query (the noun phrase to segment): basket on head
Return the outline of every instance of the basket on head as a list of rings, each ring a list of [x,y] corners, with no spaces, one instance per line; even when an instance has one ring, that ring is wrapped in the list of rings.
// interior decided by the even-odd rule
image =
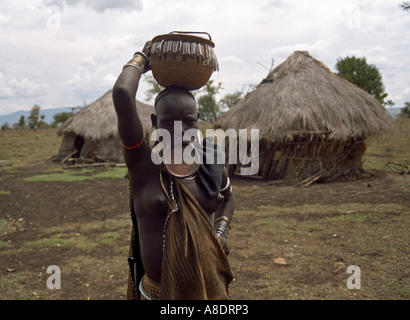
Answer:
[[[207,83],[213,72],[219,69],[218,62],[213,49],[214,45],[209,34],[205,32],[185,32],[175,31],[168,34],[160,35],[153,38],[152,42],[150,64],[153,76],[160,85],[164,87],[173,86],[182,86],[189,90],[196,90],[201,88]],[[198,34],[204,34],[208,35],[209,39],[192,35],[193,33]]]

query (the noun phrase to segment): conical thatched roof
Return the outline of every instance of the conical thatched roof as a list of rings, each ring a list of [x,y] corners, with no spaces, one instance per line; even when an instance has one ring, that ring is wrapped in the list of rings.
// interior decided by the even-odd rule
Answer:
[[[384,107],[371,95],[333,73],[322,63],[310,56],[308,52],[296,51],[287,60],[275,68],[259,85],[240,102],[218,118],[215,124],[215,128],[230,129],[259,129],[260,138],[276,143],[294,140],[295,137],[318,133],[326,135],[328,139],[346,141],[352,138],[363,138],[379,132],[393,130],[393,122]]]
[[[85,139],[98,140],[103,140],[114,136],[118,136],[117,119],[112,97],[112,90],[108,90],[104,95],[88,106],[80,110],[77,114],[66,121],[59,130],[59,134],[65,134],[72,133],[77,136],[81,136]],[[151,123],[150,116],[154,111],[154,107],[136,100],[136,104],[138,113],[144,128],[144,135],[148,133],[151,128]]]

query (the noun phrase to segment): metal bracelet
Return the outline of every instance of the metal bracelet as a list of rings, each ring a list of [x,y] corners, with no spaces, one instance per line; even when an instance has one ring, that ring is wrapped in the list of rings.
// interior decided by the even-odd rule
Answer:
[[[134,64],[130,63],[127,64],[123,66],[123,71],[126,67],[131,66],[135,68],[142,74],[144,73],[140,68],[140,67]]]
[[[147,61],[142,55],[138,54],[134,54],[133,58],[125,65],[123,66],[123,70],[128,66],[132,66],[139,70],[141,74],[145,73],[146,69],[146,61]]]
[[[149,60],[148,56],[143,52],[139,52],[141,51],[137,52],[133,55],[136,56],[134,55],[139,55],[142,56],[147,62]]]
[[[225,222],[229,229],[230,231],[231,227],[230,222],[228,217],[224,216],[221,216],[216,219],[215,218],[214,224],[215,226],[220,223],[223,222]]]

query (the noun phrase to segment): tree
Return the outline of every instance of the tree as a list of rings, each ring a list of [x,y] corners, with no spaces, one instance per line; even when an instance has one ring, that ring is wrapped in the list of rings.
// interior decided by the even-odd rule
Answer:
[[[400,112],[399,117],[404,118],[410,118],[410,102],[405,102],[405,106],[399,110],[401,110],[401,114]]]
[[[24,115],[21,115],[18,122],[13,124],[13,128],[15,129],[19,129],[21,130],[25,128],[26,126],[26,120]]]
[[[154,78],[152,75],[147,75],[144,79],[150,86],[148,90],[145,92],[146,96],[146,102],[150,102],[154,100],[155,96],[159,94],[159,93],[165,88],[158,84],[158,83]]]
[[[410,3],[409,1],[405,1],[399,4],[400,8],[404,11],[410,12]]]
[[[37,126],[39,128],[48,128],[49,126],[49,124],[43,120],[45,120],[45,115],[43,114],[44,115],[40,115],[40,121],[38,121]]]
[[[353,56],[337,60],[336,68],[339,76],[345,79],[359,87],[375,97],[379,101],[383,104],[384,100],[387,96],[387,93],[384,92],[385,89],[383,84],[381,75],[379,71],[376,66],[367,63],[366,57],[358,58]]]
[[[6,122],[1,126],[1,130],[3,131],[11,129],[10,126],[8,122]]]
[[[235,105],[242,99],[243,95],[244,94],[240,91],[233,92],[235,93],[225,95],[220,101],[221,107],[223,107],[229,109]]]
[[[57,113],[53,116],[54,122],[53,121],[52,126],[58,126],[64,123],[67,119],[71,117],[73,115],[69,112],[60,112],[62,113]]]
[[[212,123],[216,120],[220,112],[220,105],[216,101],[216,96],[221,88],[221,82],[216,86],[213,85],[213,80],[211,80],[201,89],[203,93],[197,100],[199,116],[200,120],[208,121]]]
[[[40,111],[40,106],[36,104],[32,108],[29,116],[28,117],[28,125],[30,129],[34,129],[36,131],[39,125]]]
[[[243,91],[237,91],[231,94],[225,95],[218,103],[216,100],[216,96],[223,85],[220,83],[216,86],[213,85],[213,80],[209,80],[208,83],[197,92],[193,93],[196,99],[198,105],[199,119],[205,121],[214,122],[219,115],[223,109],[229,109],[237,103],[242,99],[244,95]],[[145,77],[145,81],[150,85],[148,89],[145,93],[147,102],[151,102],[155,97],[159,93],[165,88],[161,87],[151,74]]]
[[[391,107],[392,107],[396,104],[391,100],[390,99],[386,101],[385,104],[386,108],[388,106]]]

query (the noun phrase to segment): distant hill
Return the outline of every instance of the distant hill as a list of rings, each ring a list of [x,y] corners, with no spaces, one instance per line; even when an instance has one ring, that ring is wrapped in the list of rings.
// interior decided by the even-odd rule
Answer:
[[[30,114],[31,111],[19,111],[14,113],[6,115],[0,115],[0,126],[7,122],[11,127],[14,123],[17,123],[22,115],[24,115],[26,119],[27,119]],[[40,115],[44,115],[45,117],[44,121],[49,124],[53,122],[54,121],[53,116],[58,113],[65,112],[72,112],[72,108],[62,108],[44,109],[40,109]]]
[[[24,115],[26,119],[30,115],[30,111],[19,111],[14,113],[6,115],[0,115],[0,126],[7,122],[11,127],[14,123],[17,123],[21,116],[22,115]],[[54,121],[53,116],[58,113],[65,112],[72,112],[72,108],[66,107],[68,108],[41,109],[40,110],[40,115],[45,115],[45,117],[44,121],[49,124],[53,122]],[[401,112],[399,107],[394,107],[396,108],[386,108],[389,113],[393,118],[397,118],[400,113]]]
[[[387,110],[392,117],[393,119],[394,117],[394,119],[398,117],[398,116],[401,112],[401,108],[399,107],[396,107],[392,108],[387,108]]]

